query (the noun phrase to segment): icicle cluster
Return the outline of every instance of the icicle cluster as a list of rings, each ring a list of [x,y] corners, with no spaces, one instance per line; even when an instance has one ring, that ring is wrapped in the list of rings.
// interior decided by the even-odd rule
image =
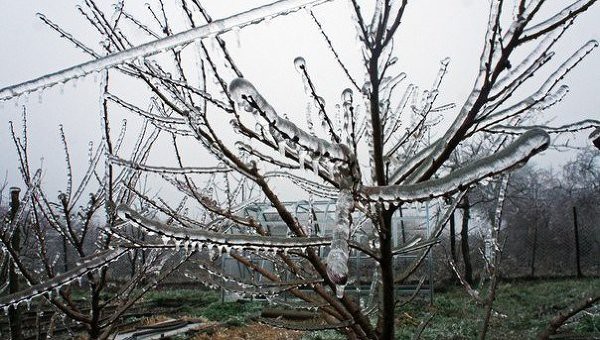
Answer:
[[[309,247],[327,246],[330,242],[329,238],[303,237],[294,238],[280,237],[267,237],[256,235],[242,235],[226,234],[191,228],[178,227],[165,224],[143,217],[139,213],[124,205],[120,205],[117,209],[119,217],[130,222],[151,234],[158,234],[162,239],[166,246],[171,241],[178,251],[182,246],[185,250],[194,249],[200,249],[205,248],[213,252],[223,253],[232,250],[242,250],[246,249],[259,251],[286,252],[293,249],[298,249],[302,251]]]
[[[107,267],[111,263],[115,261],[123,255],[127,253],[127,249],[120,249],[116,250],[108,250],[97,254],[85,259],[74,268],[58,275],[42,283],[33,285],[28,288],[13,294],[0,298],[0,307],[7,311],[10,305],[17,306],[24,302],[30,304],[31,299],[44,295],[50,298],[53,291],[59,292],[62,287],[76,281],[80,281],[82,277],[88,273],[96,270],[100,270]]]

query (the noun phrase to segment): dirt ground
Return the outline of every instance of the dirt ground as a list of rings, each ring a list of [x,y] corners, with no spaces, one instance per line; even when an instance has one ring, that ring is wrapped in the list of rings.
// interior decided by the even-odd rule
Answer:
[[[207,331],[192,338],[195,340],[234,340],[249,339],[274,340],[286,339],[287,340],[299,340],[303,334],[303,332],[290,330],[278,329],[265,325],[256,323],[252,323],[241,327],[225,328],[220,327],[212,331]]]

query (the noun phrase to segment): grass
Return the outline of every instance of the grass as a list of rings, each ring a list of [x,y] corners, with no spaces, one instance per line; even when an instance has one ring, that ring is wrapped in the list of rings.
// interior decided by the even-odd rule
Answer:
[[[498,312],[492,317],[487,339],[531,339],[546,326],[549,320],[560,310],[588,293],[600,290],[600,279],[563,279],[547,281],[519,281],[500,284],[494,310]],[[396,321],[396,339],[412,339],[421,321],[433,314],[432,320],[422,335],[422,339],[469,339],[476,338],[480,329],[484,311],[464,291],[461,287],[452,287],[442,292],[436,292],[433,307],[427,301],[422,299],[398,309]],[[206,319],[226,323],[228,327],[247,327],[250,318],[259,314],[263,306],[261,303],[244,301],[221,303],[219,293],[212,291],[190,290],[166,290],[149,293],[143,300],[155,307],[178,307],[175,313],[168,316],[183,316]],[[581,313],[575,318],[577,322],[572,322],[561,328],[561,332],[576,334],[583,337],[600,334],[600,306],[591,313]],[[340,334],[332,331],[306,332],[302,338],[308,340],[323,340],[344,339]]]
[[[578,280],[565,279],[548,281],[524,281],[500,284],[494,308],[496,312],[492,317],[488,335],[488,339],[531,339],[547,325],[549,320],[562,309],[589,293],[600,291],[600,279],[590,279]],[[447,291],[435,294],[433,307],[424,301],[418,301],[400,311],[397,320],[397,339],[411,339],[420,321],[433,314],[433,319],[422,335],[422,339],[471,339],[477,337],[482,323],[483,315],[483,308],[475,304],[469,296],[459,287],[453,287]],[[578,322],[565,327],[560,331],[575,333],[581,335],[598,334],[600,323],[600,315],[597,311],[595,314],[585,312]]]
[[[176,290],[167,290],[151,292],[144,297],[144,301],[149,303],[157,307],[178,307],[174,316],[183,316],[195,318],[204,318],[213,321],[224,322],[232,326],[238,326],[243,325],[248,318],[259,315],[262,308],[262,304],[258,302],[245,301],[229,302],[221,303],[219,292],[187,289],[178,289]]]

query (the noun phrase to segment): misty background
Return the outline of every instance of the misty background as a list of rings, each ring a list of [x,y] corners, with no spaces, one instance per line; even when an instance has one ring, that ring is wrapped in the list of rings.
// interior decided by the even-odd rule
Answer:
[[[328,109],[332,111],[343,89],[351,85],[336,62],[307,11],[301,11],[243,28],[238,35],[229,31],[222,35],[242,72],[274,107],[300,125],[304,124],[306,100],[301,79],[293,65],[294,57],[301,56],[305,58],[309,72]],[[405,18],[395,40],[395,56],[399,58],[392,73],[407,72],[404,84],[415,83],[423,89],[430,87],[437,73],[440,59],[451,57],[448,73],[440,89],[438,104],[457,103],[456,109],[443,112],[444,118],[439,127],[440,131],[451,122],[468,94],[477,72],[489,6],[489,1],[463,0],[450,1],[420,0],[409,4]],[[28,113],[28,128],[31,164],[35,169],[43,163],[45,169],[43,184],[51,192],[61,189],[66,181],[65,158],[58,131],[59,123],[64,126],[76,179],[83,175],[90,140],[97,145],[101,138],[100,123],[99,84],[90,76],[68,83],[62,89],[58,86],[15,100],[0,103],[0,183],[6,175],[9,186],[23,186],[17,168],[17,157],[9,131],[9,121],[15,122],[15,129],[20,130],[22,105],[26,106]],[[83,42],[100,51],[98,35],[75,8],[79,1],[58,0],[48,1],[1,1],[0,18],[0,87],[13,85],[90,59],[45,25],[35,14],[42,13]],[[564,100],[540,116],[538,123],[551,121],[551,125],[560,125],[583,119],[600,119],[600,97],[597,90],[600,77],[600,55],[597,49],[560,83],[570,85],[570,92]],[[364,82],[361,54],[348,5],[349,1],[337,0],[315,7],[314,11],[352,75],[360,83]],[[568,31],[555,47],[556,57],[527,85],[518,91],[519,99],[527,95],[570,55],[589,40],[599,38],[600,6],[593,6]],[[214,19],[223,18],[272,1],[205,1],[206,8]],[[533,162],[544,167],[559,167],[575,156],[573,151],[558,152],[550,150],[534,158]],[[134,136],[141,124],[141,119],[112,110],[111,114],[113,138],[117,136],[121,119],[128,120],[128,134]],[[189,165],[208,165],[217,163],[202,152],[198,144],[190,143],[185,149],[185,158]],[[131,87],[124,79],[114,91],[143,104],[147,92]],[[166,145],[153,151],[148,163],[155,165],[173,165],[172,153]],[[589,145],[587,138],[590,130],[576,134],[565,134],[558,143],[579,146]],[[141,1],[125,1],[125,9],[132,13],[149,13]],[[166,9],[182,18],[173,24],[175,33],[184,30],[185,24],[181,11],[175,7]],[[547,15],[573,1],[553,1],[543,12]],[[110,10],[110,2],[97,3],[104,9]],[[139,42],[148,41],[148,37],[139,32]],[[284,199],[294,199],[294,194],[283,194]],[[213,117],[227,123],[230,118]]]

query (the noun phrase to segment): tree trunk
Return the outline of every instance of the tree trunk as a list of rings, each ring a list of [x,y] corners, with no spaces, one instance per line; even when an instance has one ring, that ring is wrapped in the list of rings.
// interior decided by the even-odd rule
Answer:
[[[380,242],[381,258],[380,263],[382,278],[382,298],[383,306],[382,311],[383,319],[382,330],[380,339],[394,339],[394,323],[395,299],[393,261],[392,250],[392,211],[384,211],[382,214],[382,223],[380,237]]]
[[[95,283],[91,283],[90,288],[92,292],[90,307],[90,312],[91,318],[88,330],[89,339],[92,340],[99,339],[101,334],[100,319],[101,308],[100,307],[100,293],[101,289],[99,285]]]
[[[463,200],[463,212],[461,232],[461,248],[465,270],[464,276],[466,281],[471,285],[474,283],[473,277],[472,268],[470,257],[470,251],[468,235],[470,214],[470,210],[469,201],[466,195]]]
[[[8,311],[10,330],[12,340],[19,340],[23,339],[21,319],[21,312],[18,306],[10,306]],[[13,294],[20,291],[19,282],[19,276],[17,273],[14,262],[10,259],[9,266],[9,293]],[[19,197],[20,189],[15,187],[10,189],[11,200],[10,205],[10,217],[11,223],[17,216],[20,204]],[[19,254],[21,245],[20,234],[20,227],[17,222],[11,238],[11,246],[16,253]]]

